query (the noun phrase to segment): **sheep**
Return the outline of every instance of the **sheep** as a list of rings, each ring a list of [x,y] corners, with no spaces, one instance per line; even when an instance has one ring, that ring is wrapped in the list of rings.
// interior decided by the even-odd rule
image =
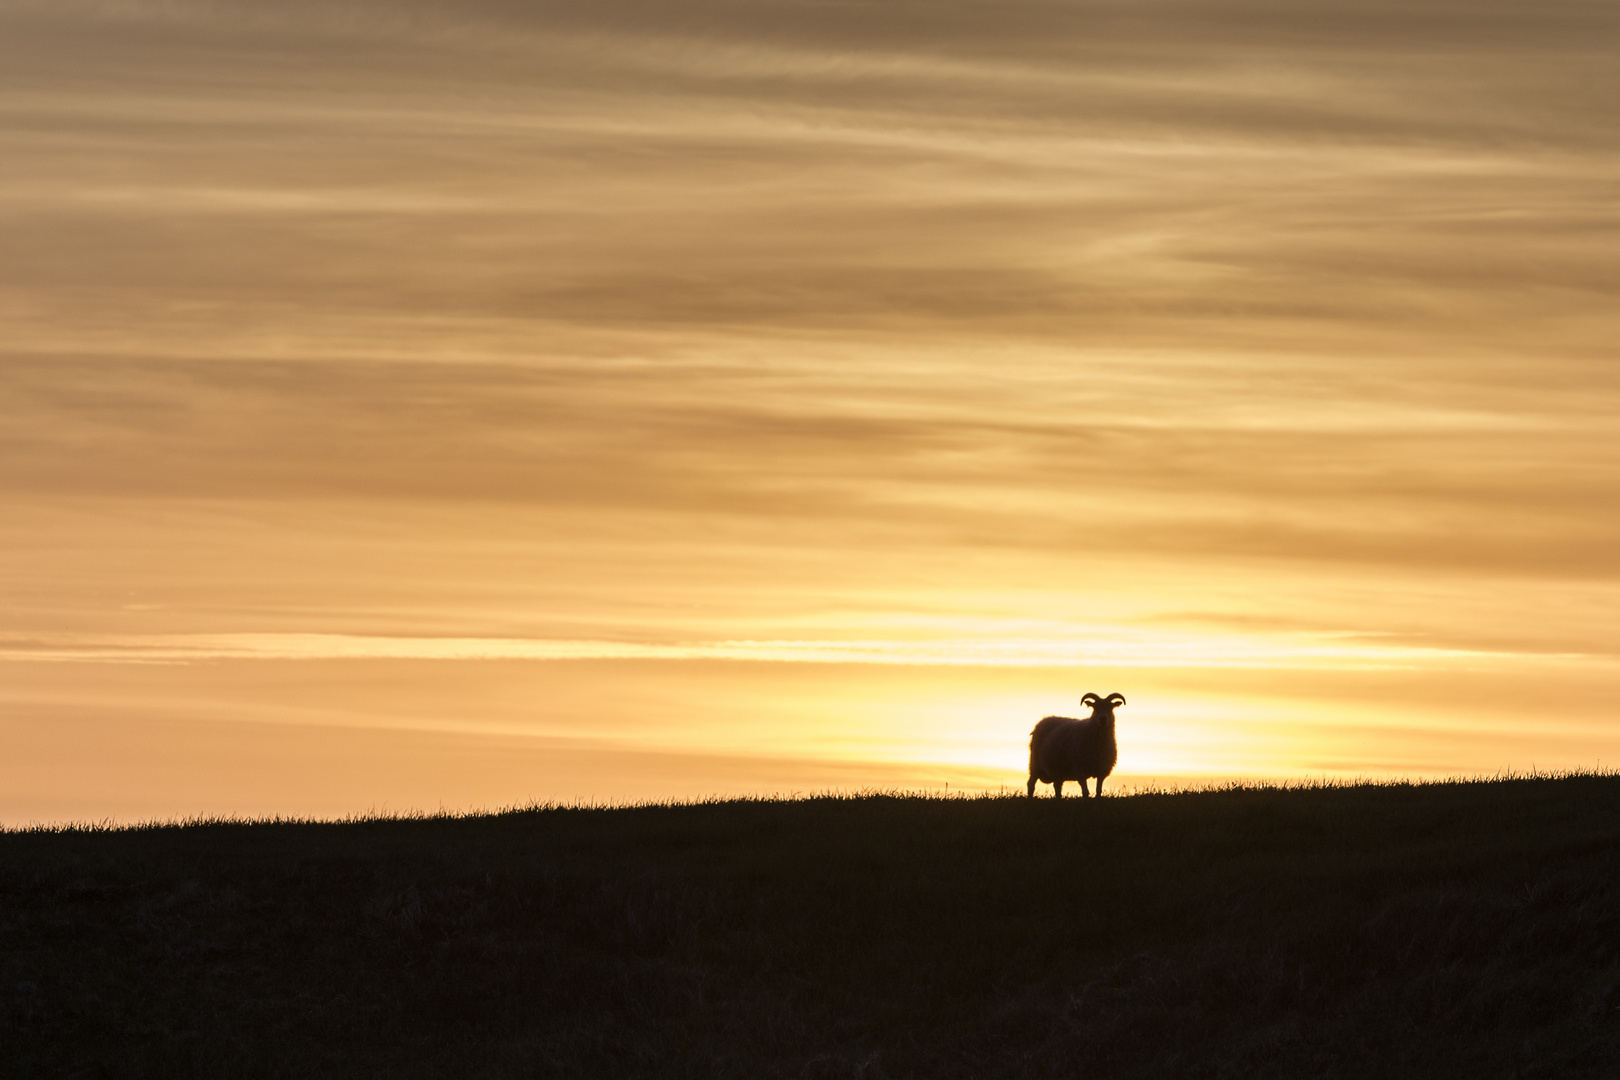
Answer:
[[[1092,715],[1085,719],[1051,716],[1043,717],[1031,732],[1028,795],[1033,798],[1037,782],[1053,783],[1055,797],[1061,798],[1063,785],[1068,780],[1076,780],[1081,784],[1084,797],[1090,797],[1087,781],[1091,776],[1097,779],[1097,796],[1101,797],[1103,781],[1111,772],[1117,761],[1114,708],[1127,702],[1117,691],[1104,698],[1088,691],[1081,702],[1092,707]]]

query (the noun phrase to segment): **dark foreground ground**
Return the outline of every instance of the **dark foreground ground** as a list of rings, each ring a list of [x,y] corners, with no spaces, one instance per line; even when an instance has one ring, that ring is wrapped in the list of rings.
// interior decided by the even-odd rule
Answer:
[[[874,797],[594,810],[553,808],[483,817],[324,824],[223,824],[0,834],[0,1076],[752,1077],[1620,1077],[1620,776],[1587,776],[1466,784],[1217,791],[1080,801]]]

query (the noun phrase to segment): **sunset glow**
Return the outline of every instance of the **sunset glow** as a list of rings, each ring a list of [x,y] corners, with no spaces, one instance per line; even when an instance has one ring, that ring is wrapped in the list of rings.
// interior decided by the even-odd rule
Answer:
[[[1620,763],[1620,243],[1619,13],[1611,5],[1179,3],[698,4],[23,2],[0,6],[0,824],[224,813],[320,814],[863,788],[1021,788],[1029,727],[1092,692],[1120,691],[1118,785],[1214,777],[1431,776]]]

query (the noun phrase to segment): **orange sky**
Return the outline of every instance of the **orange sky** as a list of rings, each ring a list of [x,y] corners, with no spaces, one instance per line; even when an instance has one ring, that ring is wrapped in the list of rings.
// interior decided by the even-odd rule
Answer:
[[[833,788],[1016,784],[1032,720],[1120,690],[1121,784],[1152,776],[1434,775],[1620,762],[1620,370],[1619,9],[1602,3],[954,3],[80,2],[18,2],[0,10],[0,823],[231,812],[305,814]]]

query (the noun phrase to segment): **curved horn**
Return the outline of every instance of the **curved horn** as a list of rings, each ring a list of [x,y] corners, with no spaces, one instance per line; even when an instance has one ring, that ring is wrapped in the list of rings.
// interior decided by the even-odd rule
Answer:
[[[1086,705],[1093,705],[1098,703],[1102,700],[1096,693],[1088,692],[1081,698],[1081,704]]]
[[[1124,695],[1116,692],[1110,694],[1106,700],[1110,702],[1117,702],[1118,705],[1123,705],[1127,703]]]

